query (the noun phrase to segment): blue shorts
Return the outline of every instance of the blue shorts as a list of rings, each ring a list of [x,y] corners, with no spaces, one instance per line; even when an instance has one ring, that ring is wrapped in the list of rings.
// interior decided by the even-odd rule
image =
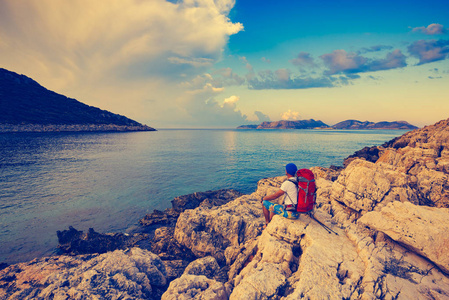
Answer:
[[[269,211],[288,219],[298,219],[300,215],[300,213],[296,211],[285,211],[283,205],[277,204],[274,203],[266,200],[264,200],[263,203],[264,207]]]

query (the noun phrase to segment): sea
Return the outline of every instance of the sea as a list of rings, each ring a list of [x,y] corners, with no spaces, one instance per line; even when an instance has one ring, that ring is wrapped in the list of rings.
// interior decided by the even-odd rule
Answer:
[[[91,227],[98,232],[131,232],[137,228],[139,219],[156,209],[161,210],[171,207],[171,200],[177,196],[203,191],[223,189],[233,189],[246,194],[254,192],[260,179],[284,175],[284,165],[293,161],[300,169],[321,166],[342,165],[343,159],[366,146],[380,145],[406,132],[399,130],[255,130],[212,129],[207,130],[168,129],[154,132],[87,133],[0,133],[0,263],[15,263],[54,254],[58,243],[56,232],[72,227],[85,232]]]

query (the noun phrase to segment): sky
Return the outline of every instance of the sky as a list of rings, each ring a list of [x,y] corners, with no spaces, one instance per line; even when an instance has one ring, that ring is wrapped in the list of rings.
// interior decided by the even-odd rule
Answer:
[[[364,121],[405,121],[421,127],[449,117],[449,0],[422,1],[410,0],[342,1],[297,0],[258,1],[250,0],[184,0],[177,1],[155,0],[0,0],[0,67],[32,78],[46,88],[93,106],[123,115],[156,128],[233,128],[245,124],[258,124],[265,121],[316,119],[330,125],[349,119]]]

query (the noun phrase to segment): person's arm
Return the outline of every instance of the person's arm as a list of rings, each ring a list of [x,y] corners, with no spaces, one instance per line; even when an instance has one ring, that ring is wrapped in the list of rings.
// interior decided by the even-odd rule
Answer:
[[[269,195],[266,196],[261,198],[261,203],[264,200],[273,200],[278,198],[283,195],[284,195],[285,192],[283,190],[279,189],[278,191],[273,194]]]

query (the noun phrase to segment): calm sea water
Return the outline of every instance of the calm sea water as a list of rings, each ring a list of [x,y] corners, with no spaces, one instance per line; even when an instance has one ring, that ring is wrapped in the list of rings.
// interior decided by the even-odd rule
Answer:
[[[302,167],[341,165],[344,158],[365,146],[379,145],[406,132],[397,131],[272,130],[268,131],[246,130],[161,130],[156,132],[111,133],[56,133],[0,134],[0,262],[14,263],[45,255],[50,255],[57,245],[56,231],[67,229],[71,225],[80,230],[87,231],[90,226],[99,232],[127,231],[135,225],[141,217],[155,209],[164,209],[171,206],[170,201],[176,196],[201,191],[230,188],[246,193],[255,192],[257,181],[263,178],[283,175],[285,163],[293,162]]]

